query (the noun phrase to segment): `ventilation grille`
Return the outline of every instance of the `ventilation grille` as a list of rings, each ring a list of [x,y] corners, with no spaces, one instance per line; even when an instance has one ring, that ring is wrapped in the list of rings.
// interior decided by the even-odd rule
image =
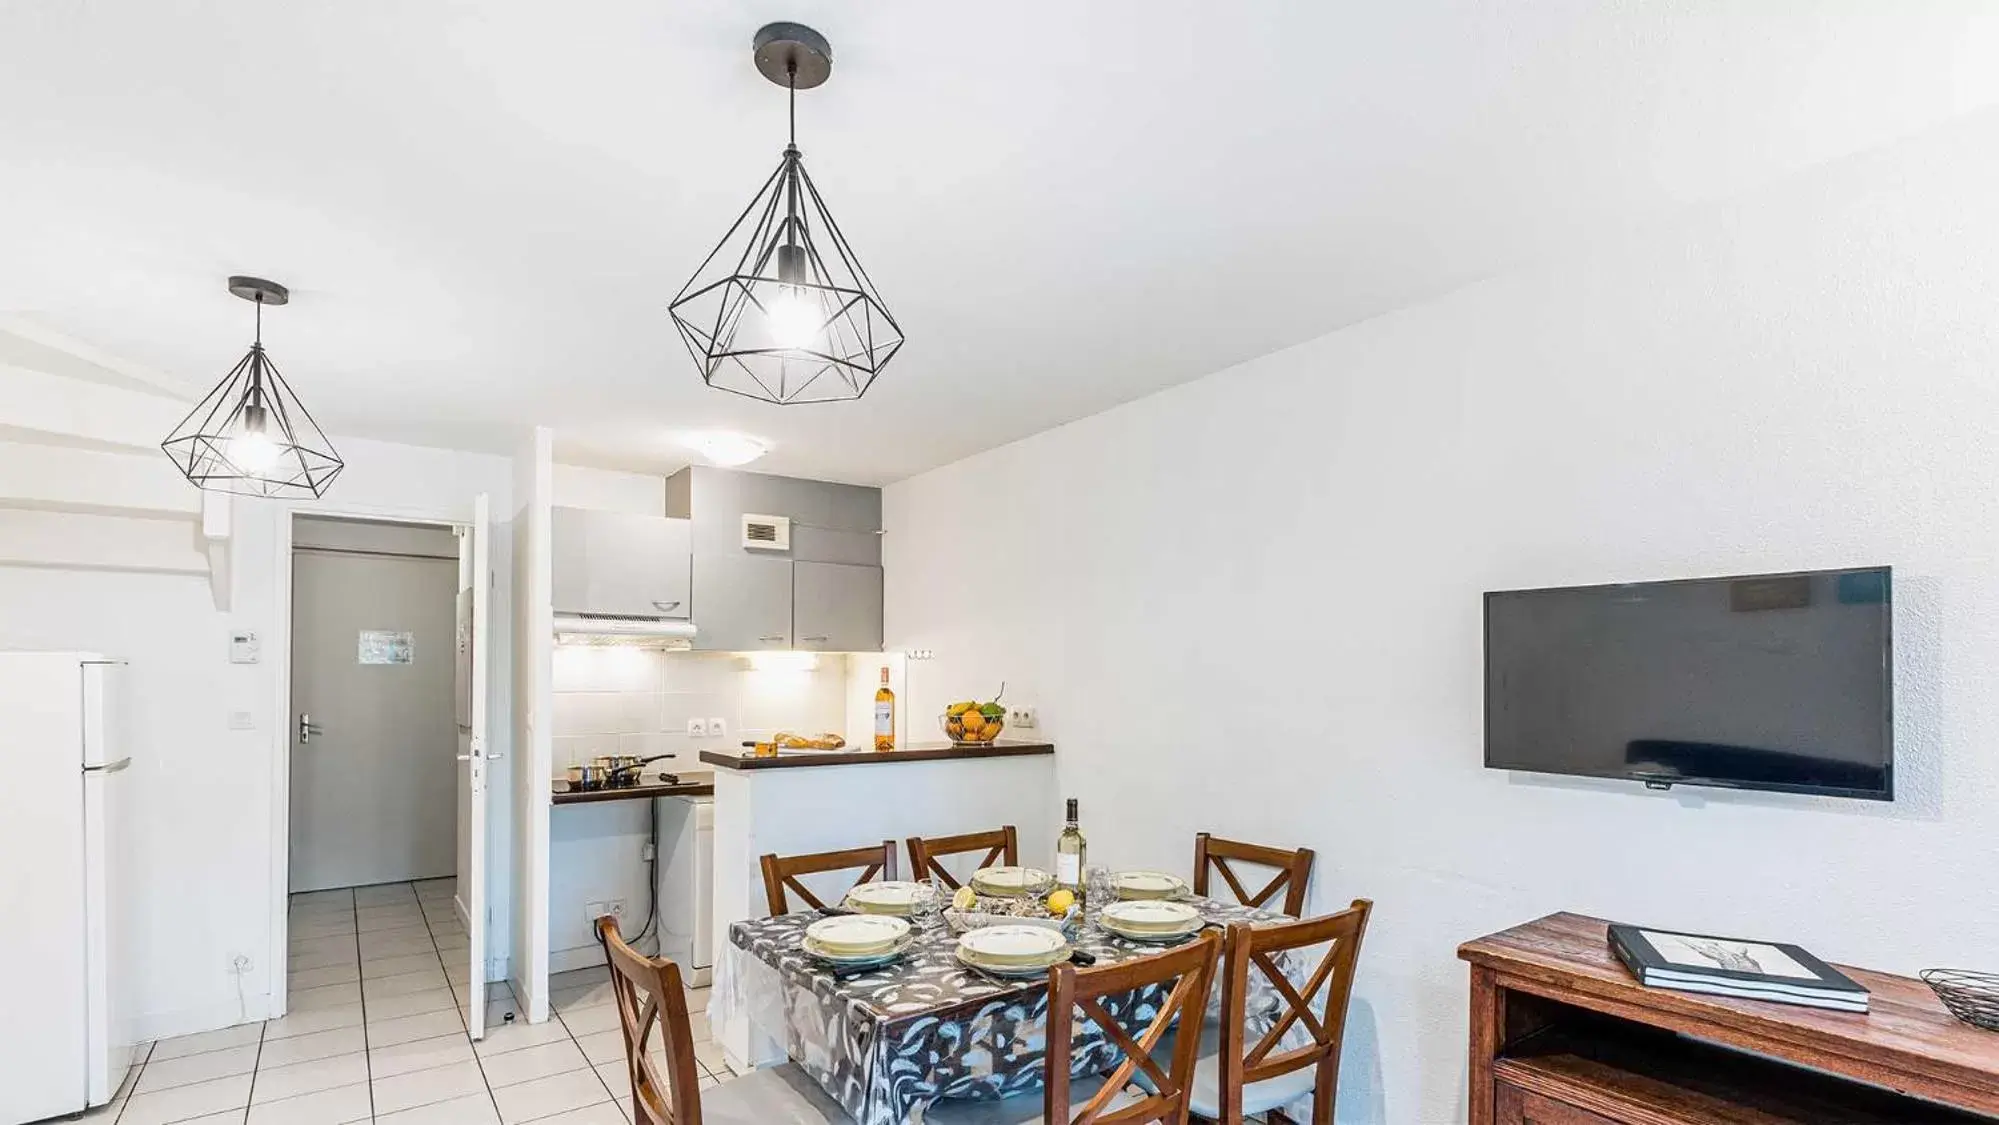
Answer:
[[[790,521],[788,517],[750,514],[743,514],[742,519],[742,546],[747,549],[774,551],[788,551],[790,547]]]

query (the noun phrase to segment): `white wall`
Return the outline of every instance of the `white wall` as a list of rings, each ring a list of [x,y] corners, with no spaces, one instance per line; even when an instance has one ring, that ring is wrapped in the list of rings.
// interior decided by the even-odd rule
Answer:
[[[265,1015],[273,992],[271,879],[285,868],[274,842],[273,801],[282,802],[275,767],[286,746],[286,711],[276,696],[281,652],[276,645],[276,530],[290,505],[237,500],[233,613],[216,612],[206,577],[0,567],[0,648],[93,648],[131,661],[130,685],[135,708],[131,811],[134,820],[130,915],[144,933],[132,1007],[141,1034],[149,1038],[198,1031]],[[315,510],[393,509],[440,518],[469,518],[476,491],[491,491],[502,511],[509,485],[507,462],[501,458],[349,439],[337,442],[350,467]],[[261,664],[242,666],[227,663],[230,631],[255,630],[266,642]],[[238,985],[227,966],[237,952],[252,958],[253,968]],[[495,566],[507,574],[505,528],[495,534]],[[493,714],[507,714],[510,696],[502,682],[493,693]],[[229,730],[230,712],[248,713],[255,730]],[[508,637],[495,629],[495,664],[505,667]],[[508,828],[503,815],[494,828],[496,854],[503,854]],[[160,472],[175,471],[163,457]]]
[[[1369,895],[1378,903],[1351,1017],[1340,1120],[1432,1123],[1464,1116],[1466,975],[1453,950],[1460,941],[1564,907],[1634,921],[1795,940],[1830,958],[1907,971],[1934,964],[1992,965],[1999,898],[1987,891],[1999,810],[1999,441],[1999,117],[1988,113],[1600,245],[1589,256],[1503,276],[892,486],[887,493],[887,630],[891,647],[936,649],[912,708],[931,711],[960,685],[1008,679],[1008,700],[1038,705],[1068,792],[1080,797],[1094,860],[1187,867],[1196,830],[1319,849],[1314,909]],[[1487,589],[1868,564],[1895,565],[1898,798],[1893,805],[1717,791],[1653,794],[1627,784],[1539,780],[1481,768],[1480,593]],[[969,507],[989,520],[983,549],[964,552],[954,530]]]

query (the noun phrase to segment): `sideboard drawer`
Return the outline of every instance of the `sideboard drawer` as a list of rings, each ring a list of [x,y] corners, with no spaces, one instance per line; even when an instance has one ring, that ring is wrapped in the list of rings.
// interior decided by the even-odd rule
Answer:
[[[1621,1125],[1617,1121],[1500,1081],[1494,1085],[1496,1125]]]

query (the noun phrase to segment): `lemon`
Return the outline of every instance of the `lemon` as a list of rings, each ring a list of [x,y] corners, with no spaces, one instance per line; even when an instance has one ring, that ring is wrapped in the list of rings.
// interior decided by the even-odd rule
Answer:
[[[1058,918],[1065,915],[1074,904],[1076,900],[1073,892],[1065,889],[1055,891],[1049,895],[1046,901],[1046,906],[1050,914]]]
[[[961,886],[955,892],[952,899],[952,907],[960,912],[969,911],[976,905],[977,899],[976,893],[971,886]]]

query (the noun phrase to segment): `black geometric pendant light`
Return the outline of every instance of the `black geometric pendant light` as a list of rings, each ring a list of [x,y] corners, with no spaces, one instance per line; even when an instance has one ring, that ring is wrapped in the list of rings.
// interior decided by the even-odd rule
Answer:
[[[778,167],[668,308],[709,386],[774,403],[784,404],[859,399],[904,341],[901,332],[806,172],[796,141],[796,91],[822,85],[831,74],[831,46],[816,31],[795,23],[771,23],[754,37],[754,61],[761,74],[787,89],[791,103],[791,138]]]
[[[256,335],[251,349],[175,429],[161,446],[189,481],[201,489],[256,496],[320,497],[345,465],[268,356],[261,342],[261,308],[288,304],[288,290],[282,285],[252,277],[234,276],[227,282],[230,293],[257,304]]]

